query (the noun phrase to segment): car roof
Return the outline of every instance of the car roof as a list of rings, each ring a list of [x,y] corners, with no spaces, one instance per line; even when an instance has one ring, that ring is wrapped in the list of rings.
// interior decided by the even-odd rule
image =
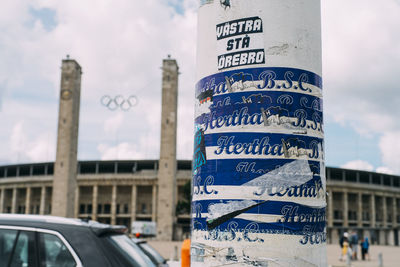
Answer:
[[[1,214],[0,217],[0,221],[11,222],[9,221],[17,222],[36,223],[40,222],[41,223],[65,224],[70,225],[84,225],[84,221],[80,219],[67,218],[55,216],[45,215],[36,215],[14,214]]]
[[[90,220],[86,220],[53,216],[45,215],[35,215],[13,214],[0,214],[0,225],[8,224],[9,225],[23,226],[30,227],[47,228],[56,230],[57,229],[62,229],[66,227],[86,228],[90,228],[95,234],[99,236],[110,233],[117,233],[122,234],[128,229],[124,226],[114,225],[105,224]]]
[[[140,239],[135,237],[131,237],[131,239],[134,243],[138,244],[147,243],[147,241],[143,239]]]

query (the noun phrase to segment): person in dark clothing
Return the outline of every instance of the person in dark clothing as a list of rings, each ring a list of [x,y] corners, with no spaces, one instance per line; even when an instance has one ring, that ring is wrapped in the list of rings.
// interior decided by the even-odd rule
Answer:
[[[370,260],[369,254],[368,249],[369,251],[369,244],[368,237],[365,237],[361,243],[360,244],[361,246],[362,260],[365,260],[366,256],[368,257],[368,260]]]
[[[346,231],[341,237],[339,241],[340,247],[343,248],[343,244],[345,238],[346,240],[348,238],[348,234]]]

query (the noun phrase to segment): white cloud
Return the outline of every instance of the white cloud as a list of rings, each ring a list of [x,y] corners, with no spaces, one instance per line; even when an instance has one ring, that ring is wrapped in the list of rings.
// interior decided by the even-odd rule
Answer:
[[[395,174],[395,172],[389,168],[388,167],[380,166],[382,167],[378,167],[376,170],[377,173],[394,174]]]
[[[350,0],[322,1],[322,16],[324,84],[324,98],[325,116],[329,116],[342,125],[348,125],[361,135],[366,137],[381,136],[375,141],[379,143],[382,164],[400,174],[400,163],[394,158],[396,145],[390,145],[388,139],[395,140],[391,137],[400,130],[399,112],[400,98],[398,91],[399,78],[398,73],[400,66],[400,29],[399,25],[400,5],[394,0],[375,1],[371,0]]]
[[[3,157],[8,157],[8,160],[21,163],[22,162],[27,162],[50,161],[54,159],[56,147],[55,149],[55,142],[54,144],[55,137],[52,132],[41,132],[31,138],[26,134],[26,128],[24,120],[16,123],[12,129],[10,137],[9,148],[5,150],[6,155],[3,155]]]
[[[134,144],[125,143],[121,143],[116,146],[109,146],[104,144],[100,144],[98,145],[98,149],[101,155],[101,160],[122,160],[143,159],[144,155],[140,152]]]
[[[391,170],[396,173],[400,173],[400,141],[399,143],[400,137],[400,131],[395,131],[397,132],[388,132],[383,135],[379,142],[379,146],[382,154],[382,161],[385,166]]]
[[[77,0],[65,1],[36,0],[29,2],[16,0],[3,3],[0,12],[1,45],[0,56],[0,85],[7,83],[3,91],[3,111],[0,116],[5,128],[12,128],[13,122],[23,119],[27,116],[40,118],[43,111],[48,114],[57,114],[57,103],[60,75],[60,61],[68,53],[83,67],[79,136],[80,155],[92,157],[82,159],[93,159],[112,153],[112,145],[99,151],[98,146],[111,143],[118,147],[118,155],[126,155],[158,158],[159,149],[161,73],[162,59],[171,54],[172,58],[176,58],[180,67],[178,124],[188,130],[179,129],[178,155],[191,155],[193,115],[191,101],[194,97],[194,70],[196,39],[196,0],[174,1],[173,5],[178,5],[182,12],[176,13],[174,8],[166,1],[158,0],[140,1],[118,0],[114,1],[100,0],[94,4]],[[118,111],[113,113],[100,105],[100,100],[103,95],[137,95],[139,104],[126,113]],[[41,21],[30,14],[29,8],[39,9],[48,8],[55,10],[57,24],[48,32]],[[40,104],[35,111],[36,101],[27,98],[32,95],[36,98],[45,97],[54,103],[51,110]],[[24,134],[29,140],[33,140],[39,130],[35,127],[26,127]],[[6,108],[7,102],[15,103],[30,113],[16,112]],[[57,124],[57,116],[52,117],[53,126]],[[56,131],[55,127],[45,129]],[[189,111],[182,114],[181,110]],[[7,161],[0,157],[0,161]]]
[[[42,134],[36,139],[31,142],[29,146],[29,150],[26,151],[26,153],[29,158],[31,162],[35,162],[52,161],[55,157],[56,148],[55,143],[50,141],[56,139],[54,138],[50,138],[50,136],[54,137],[53,133],[48,132]]]
[[[374,167],[369,163],[365,161],[361,160],[352,160],[354,161],[350,161],[340,167],[342,168],[349,169],[360,170],[369,171],[373,171]]]
[[[397,119],[400,96],[397,91],[399,81],[397,71],[400,66],[400,29],[398,19],[400,15],[400,6],[391,0],[385,0],[378,2],[371,0],[358,0],[350,1],[340,0],[336,1],[323,1],[323,34],[325,102],[325,111],[339,121],[351,122],[359,132],[364,133],[371,131],[382,133],[389,129],[400,129],[400,124]]]
[[[114,134],[119,131],[122,124],[123,124],[124,120],[125,117],[123,113],[120,112],[115,115],[108,118],[104,121],[104,129],[105,133],[110,134]]]

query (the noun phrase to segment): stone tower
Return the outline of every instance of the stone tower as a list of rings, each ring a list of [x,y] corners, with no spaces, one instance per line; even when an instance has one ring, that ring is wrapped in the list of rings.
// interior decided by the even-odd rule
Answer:
[[[163,60],[162,73],[162,102],[161,125],[161,134],[160,155],[158,177],[157,227],[157,239],[167,241],[172,240],[175,220],[176,168],[177,170],[176,155],[176,144],[177,122],[177,100],[178,78],[178,66],[176,60],[172,59],[168,58]]]
[[[52,198],[52,215],[59,216],[70,217],[74,217],[74,209],[75,189],[77,185],[76,177],[77,175],[77,155],[78,135],[79,119],[80,99],[81,77],[82,73],[80,65],[74,60],[69,59],[62,60],[59,112],[57,145],[56,160],[54,167],[54,174]]]

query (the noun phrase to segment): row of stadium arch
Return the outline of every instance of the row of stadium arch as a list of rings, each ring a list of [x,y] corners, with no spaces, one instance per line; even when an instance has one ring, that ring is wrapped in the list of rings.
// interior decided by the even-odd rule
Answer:
[[[400,223],[400,176],[382,174],[378,173],[327,167],[327,239],[329,243],[337,243],[343,232],[353,230],[357,232],[359,237],[368,236],[373,244],[399,245]],[[136,161],[78,161],[78,168],[75,204],[75,218],[90,218],[101,222],[131,226],[132,221],[157,221],[157,190],[158,160],[140,160]],[[0,213],[47,214],[51,213],[52,186],[54,169],[54,162],[0,166]],[[185,208],[185,204],[190,203],[190,196],[184,191],[191,179],[191,160],[177,160],[177,188],[175,197],[177,206],[173,237],[176,240],[181,240],[190,233],[190,207]]]

